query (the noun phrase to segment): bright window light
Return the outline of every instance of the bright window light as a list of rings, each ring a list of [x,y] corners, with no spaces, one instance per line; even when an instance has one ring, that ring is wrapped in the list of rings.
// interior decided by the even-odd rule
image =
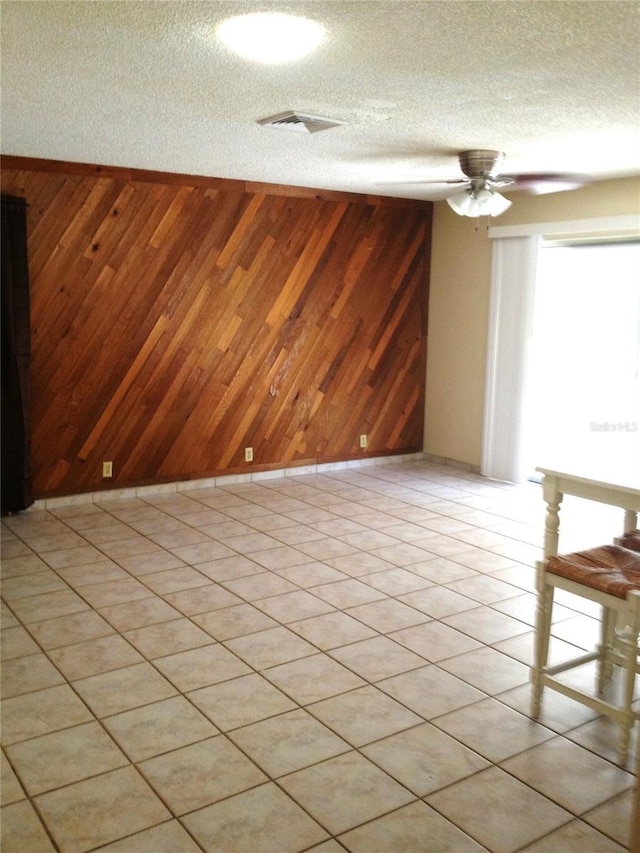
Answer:
[[[313,20],[272,12],[247,14],[227,19],[216,28],[217,37],[232,51],[246,59],[266,64],[283,64],[303,57],[319,46],[325,36],[324,28]]]

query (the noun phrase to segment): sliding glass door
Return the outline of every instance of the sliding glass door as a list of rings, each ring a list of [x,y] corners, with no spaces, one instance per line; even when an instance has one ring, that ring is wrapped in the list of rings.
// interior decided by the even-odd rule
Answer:
[[[527,454],[533,465],[596,473],[606,476],[626,473],[640,482],[640,242],[615,242],[601,244],[549,245],[541,248],[538,257],[533,333],[530,360],[530,448]]]

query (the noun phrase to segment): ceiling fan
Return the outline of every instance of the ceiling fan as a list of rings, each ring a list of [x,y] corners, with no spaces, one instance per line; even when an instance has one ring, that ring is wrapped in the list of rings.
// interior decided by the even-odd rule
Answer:
[[[501,170],[505,157],[503,152],[492,150],[477,149],[460,152],[458,158],[461,170],[466,177],[441,181],[425,181],[419,183],[446,184],[465,186],[466,188],[455,192],[446,199],[451,208],[460,215],[469,217],[490,216],[498,216],[511,206],[511,202],[496,190],[507,188],[514,189],[524,189],[535,194],[541,194],[576,189],[588,183],[590,179],[586,175],[554,173],[508,175],[502,174]]]

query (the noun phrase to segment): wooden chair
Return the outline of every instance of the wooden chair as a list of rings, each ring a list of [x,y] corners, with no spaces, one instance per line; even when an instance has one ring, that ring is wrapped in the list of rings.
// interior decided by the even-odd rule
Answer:
[[[618,545],[634,551],[640,552],[640,529],[636,529],[625,533],[622,536],[618,537],[613,541]]]
[[[640,554],[615,544],[564,555],[550,555],[537,563],[537,588],[538,598],[534,660],[532,671],[532,718],[539,717],[543,687],[549,687],[613,719],[620,727],[618,757],[621,764],[626,764],[632,728],[638,716],[632,709],[635,677],[638,670],[638,638],[640,631]],[[562,589],[599,604],[602,608],[600,642],[594,650],[553,666],[547,665],[555,588]],[[596,690],[592,693],[584,692],[559,679],[559,675],[593,660],[597,661]],[[619,698],[604,695],[605,682],[610,679],[615,664],[622,669],[622,682]]]

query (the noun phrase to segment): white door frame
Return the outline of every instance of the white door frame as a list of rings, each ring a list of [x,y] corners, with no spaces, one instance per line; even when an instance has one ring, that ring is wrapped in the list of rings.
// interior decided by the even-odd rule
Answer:
[[[522,482],[530,473],[530,461],[526,459],[528,350],[532,332],[537,253],[541,239],[595,239],[601,237],[640,236],[640,214],[603,218],[489,227],[489,238],[494,239],[486,369],[481,471],[484,476],[509,482]]]

